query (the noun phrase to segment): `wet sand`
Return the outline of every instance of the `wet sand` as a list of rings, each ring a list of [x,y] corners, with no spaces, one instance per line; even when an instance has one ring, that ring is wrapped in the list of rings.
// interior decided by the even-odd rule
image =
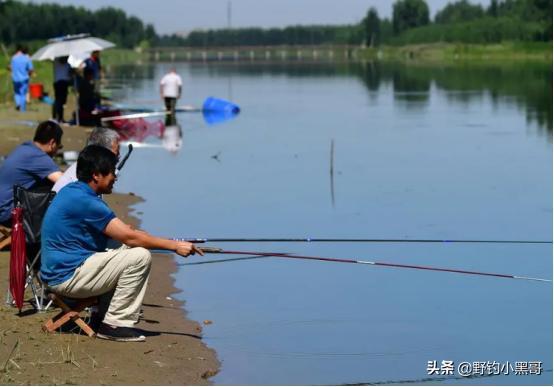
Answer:
[[[177,269],[172,255],[155,254],[148,288],[143,305],[144,317],[137,326],[146,332],[147,340],[142,343],[120,343],[96,339],[73,333],[46,334],[41,331],[41,324],[58,312],[35,313],[29,302],[25,303],[22,315],[18,315],[17,310],[3,303],[8,286],[9,251],[1,251],[0,256],[0,289],[2,296],[0,307],[0,384],[55,385],[59,384],[104,385],[210,385],[209,378],[217,372],[219,365],[215,352],[202,343],[202,327],[197,323],[186,318],[182,303],[173,299],[172,294],[176,292],[171,275]],[[35,127],[20,121],[38,121],[48,117],[48,106],[31,104],[29,113],[14,112],[9,105],[0,105],[0,155],[5,155],[21,142],[32,138]],[[131,206],[142,200],[133,193],[116,193],[105,197],[108,204],[123,221],[140,226],[139,220],[132,216]],[[64,127],[64,150],[81,150],[90,129],[74,127]],[[26,299],[30,299],[31,293],[27,290]]]

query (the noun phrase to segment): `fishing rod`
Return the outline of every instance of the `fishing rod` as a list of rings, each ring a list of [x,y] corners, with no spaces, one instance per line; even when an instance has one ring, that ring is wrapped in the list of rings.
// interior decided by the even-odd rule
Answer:
[[[101,118],[101,123],[119,120],[126,120],[138,118],[144,118],[158,116],[168,115],[173,114],[169,111],[160,111],[158,112],[151,112],[141,113],[122,115],[110,117],[105,117]]]
[[[265,252],[237,251],[224,250],[216,247],[201,247],[200,249],[203,253],[214,254],[247,255],[262,257],[274,257],[294,259],[313,260],[332,262],[355,264],[361,264],[397,268],[411,269],[433,271],[446,272],[469,275],[473,275],[514,279],[544,282],[553,282],[549,279],[531,277],[514,275],[475,271],[416,265],[401,264],[395,263],[359,260],[346,258],[325,257],[287,254],[289,253]]]
[[[193,243],[222,242],[280,242],[293,243],[302,242],[309,243],[313,242],[350,243],[466,243],[511,244],[552,244],[552,241],[540,240],[491,240],[469,239],[404,239],[352,238],[310,238],[305,238],[188,238],[174,239],[180,241],[187,241]]]
[[[176,113],[185,112],[202,112],[203,109],[190,106],[186,105],[178,107],[173,111],[165,110],[155,111],[157,110],[144,111],[147,109],[139,109],[141,108],[133,109],[123,109],[121,110],[133,111],[137,111],[137,113],[120,115],[116,116],[109,117],[105,117],[101,118],[101,122],[107,122],[119,120],[127,120],[139,118],[144,118],[169,115]]]
[[[233,116],[239,114],[240,110],[241,110],[239,106],[231,102],[222,99],[211,97],[207,97],[201,107],[197,107],[190,105],[184,105],[176,106],[173,111],[151,109],[149,108],[125,106],[120,104],[113,104],[111,105],[124,111],[136,112],[137,113],[120,115],[113,117],[105,117],[101,118],[101,122],[108,122],[116,120],[120,120],[161,116],[172,114],[179,112],[202,112],[206,114],[214,114],[215,112]]]
[[[117,172],[119,172],[123,167],[130,156],[133,150],[133,144],[129,143],[128,146],[128,151],[127,153],[119,163],[116,168]]]

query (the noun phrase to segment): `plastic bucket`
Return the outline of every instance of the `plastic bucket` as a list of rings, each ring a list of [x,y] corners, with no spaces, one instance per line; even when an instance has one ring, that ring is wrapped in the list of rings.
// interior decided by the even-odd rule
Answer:
[[[29,86],[29,90],[31,98],[38,99],[40,99],[43,95],[44,91],[43,84],[39,83],[31,83]]]
[[[212,97],[209,97],[204,101],[203,108],[204,111],[214,112],[220,112],[230,114],[237,114],[240,112],[240,108],[236,105],[230,102],[225,100]]]

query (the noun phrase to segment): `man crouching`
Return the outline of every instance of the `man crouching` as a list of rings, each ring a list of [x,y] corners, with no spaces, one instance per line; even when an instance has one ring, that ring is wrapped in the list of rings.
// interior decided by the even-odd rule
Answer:
[[[147,285],[151,263],[151,253],[146,249],[163,249],[172,250],[184,257],[197,253],[204,255],[193,244],[155,237],[146,232],[134,229],[120,220],[98,195],[111,193],[114,183],[117,158],[112,151],[100,146],[92,145],[87,147],[80,153],[77,163],[77,181],[68,185],[57,195],[48,209],[42,225],[42,252],[41,275],[43,280],[55,293],[72,298],[99,297],[99,310],[103,320],[97,331],[97,337],[117,341],[144,341],[145,337],[132,327],[138,322],[140,309]],[[124,245],[120,249],[106,250],[109,237]]]

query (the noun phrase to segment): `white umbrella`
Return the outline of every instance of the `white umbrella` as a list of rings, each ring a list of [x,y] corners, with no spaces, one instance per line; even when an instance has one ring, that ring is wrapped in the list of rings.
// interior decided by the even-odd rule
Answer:
[[[88,34],[79,34],[77,35],[69,35],[58,38],[50,39],[48,44],[37,51],[31,58],[34,60],[53,60],[58,57],[71,57],[72,62],[82,63],[80,61],[85,53],[89,53],[93,51],[98,51],[115,46],[115,44],[100,38],[92,37]],[[77,99],[76,122],[79,126],[79,104]],[[76,80],[75,81],[75,89],[77,89]]]
[[[58,57],[69,56],[73,54],[77,54],[101,50],[115,46],[115,44],[100,38],[92,37],[87,34],[80,34],[78,35],[69,35],[65,37],[49,40],[50,43],[37,51],[31,58],[34,60],[52,60]]]
[[[85,51],[87,52],[77,53],[71,54],[68,58],[67,62],[69,63],[72,68],[79,68],[84,61],[91,56],[91,52]]]

